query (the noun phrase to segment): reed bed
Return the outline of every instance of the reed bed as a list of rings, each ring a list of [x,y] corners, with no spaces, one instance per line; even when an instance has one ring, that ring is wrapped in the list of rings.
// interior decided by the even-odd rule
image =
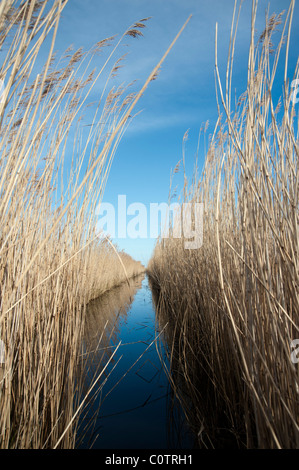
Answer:
[[[118,55],[119,45],[125,40],[141,36],[147,20],[143,19],[129,27],[118,40],[114,37],[103,39],[87,51],[69,49],[58,59],[54,50],[59,21],[67,0],[2,0],[0,4],[0,45],[3,58],[0,73],[2,82],[0,105],[0,315],[1,360],[0,393],[0,448],[73,448],[75,444],[77,424],[81,409],[80,396],[81,385],[77,370],[81,353],[86,305],[90,300],[144,270],[142,265],[117,249],[108,238],[103,240],[96,230],[96,213],[103,194],[110,167],[120,140],[130,121],[134,107],[150,83],[156,76],[160,66],[177,39],[178,35],[139,91],[133,93],[130,85],[115,87],[110,81],[119,71],[121,59]]]
[[[90,258],[87,263],[85,261],[85,272],[80,273],[83,281],[83,290],[88,299],[88,305],[91,300],[96,299],[108,291],[119,286],[124,283],[130,285],[130,280],[145,272],[145,268],[141,262],[135,260],[128,254],[118,249],[116,245],[112,244],[108,238],[103,238],[100,247],[96,245],[90,249],[88,254]],[[84,260],[80,260],[81,267],[84,266]]]
[[[265,30],[256,41],[255,34],[257,2],[252,2],[251,37],[248,59],[248,77],[246,90],[237,103],[233,103],[231,90],[238,12],[236,2],[232,28],[228,63],[225,79],[226,85],[222,86],[217,57],[217,26],[216,30],[215,65],[219,118],[210,143],[201,177],[194,176],[189,188],[186,178],[182,201],[204,203],[203,246],[196,250],[185,250],[183,238],[160,239],[148,267],[160,322],[169,324],[166,338],[172,367],[170,379],[183,404],[192,427],[198,438],[198,447],[279,448],[299,448],[299,367],[291,361],[292,340],[299,337],[299,263],[298,198],[299,194],[298,167],[298,112],[293,98],[292,79],[298,77],[298,62],[295,70],[287,70],[292,18],[294,5],[292,1],[283,21],[283,14],[267,16]],[[277,102],[273,97],[274,81],[279,69],[283,95]],[[281,75],[281,63],[283,51],[285,64]]]

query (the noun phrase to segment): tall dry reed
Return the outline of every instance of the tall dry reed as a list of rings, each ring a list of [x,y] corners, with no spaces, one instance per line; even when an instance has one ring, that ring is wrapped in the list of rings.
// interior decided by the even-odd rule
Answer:
[[[138,93],[132,93],[129,86],[113,87],[110,81],[119,68],[118,47],[124,38],[140,36],[147,19],[132,25],[116,43],[116,38],[108,38],[99,42],[89,51],[68,49],[59,60],[54,51],[60,16],[68,1],[2,0],[0,4],[0,45],[3,56],[0,74],[5,86],[0,102],[0,319],[1,356],[5,356],[1,367],[0,388],[0,448],[71,448],[75,446],[77,424],[81,406],[79,402],[80,379],[76,374],[81,348],[86,304],[89,300],[143,270],[142,266],[115,248],[108,240],[100,241],[96,232],[96,209],[102,197],[110,167],[119,142],[130,120],[134,107],[157,72],[179,34]],[[91,68],[97,56],[104,57],[99,68]],[[89,116],[92,108],[93,112],[86,129],[83,113]],[[90,108],[97,94],[97,102]],[[105,72],[108,79],[103,81]]]
[[[291,341],[299,336],[299,235],[298,198],[299,194],[298,167],[298,119],[290,81],[298,77],[298,62],[295,70],[289,70],[288,61],[291,27],[294,5],[292,0],[284,22],[282,14],[267,16],[265,30],[256,42],[255,37],[257,2],[253,0],[247,88],[234,107],[231,88],[238,13],[236,2],[232,28],[225,88],[221,82],[217,56],[217,27],[216,32],[216,71],[219,117],[206,157],[203,172],[199,182],[195,174],[192,187],[184,189],[183,200],[204,203],[203,246],[197,250],[185,250],[183,239],[172,238],[159,241],[148,268],[157,297],[156,302],[161,321],[170,323],[168,338],[173,366],[171,379],[185,406],[191,423],[197,435],[200,447],[299,448],[299,368],[291,359]],[[273,97],[274,81],[277,76],[283,50],[285,54],[281,85],[284,94],[278,102]],[[277,41],[276,32],[280,26],[282,30]]]

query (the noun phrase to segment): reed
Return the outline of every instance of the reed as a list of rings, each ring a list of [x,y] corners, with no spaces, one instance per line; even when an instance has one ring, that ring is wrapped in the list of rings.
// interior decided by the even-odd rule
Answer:
[[[109,239],[101,239],[96,231],[96,210],[102,198],[110,167],[120,140],[130,121],[134,107],[152,80],[180,33],[138,92],[132,94],[130,86],[113,87],[111,81],[119,69],[120,59],[117,55],[118,47],[125,38],[141,36],[146,23],[146,18],[130,26],[118,40],[114,37],[101,40],[87,52],[81,48],[74,52],[70,47],[58,60],[54,51],[60,16],[68,0],[23,0],[2,0],[0,4],[0,45],[3,56],[0,74],[5,86],[0,101],[0,324],[1,356],[5,356],[1,367],[0,388],[0,448],[74,448],[78,419],[82,405],[80,401],[80,378],[77,374],[81,353],[86,305],[90,300],[144,270],[143,266],[115,247]],[[98,56],[102,59],[100,67],[92,68]],[[90,120],[85,127],[84,112]]]
[[[298,203],[298,120],[289,80],[288,59],[291,27],[294,4],[292,0],[283,22],[283,14],[267,16],[265,29],[256,42],[255,37],[257,2],[253,1],[251,24],[251,40],[248,58],[248,77],[246,91],[234,105],[231,90],[238,13],[236,1],[231,36],[229,56],[224,88],[221,81],[217,57],[217,26],[216,30],[215,65],[219,118],[207,152],[203,171],[199,180],[194,174],[192,186],[184,188],[182,201],[204,202],[204,229],[203,246],[197,250],[185,250],[184,239],[160,239],[148,267],[160,320],[164,323],[169,322],[168,347],[172,366],[170,379],[180,396],[191,424],[198,437],[198,446],[203,447],[278,448],[299,448],[299,434],[298,365],[291,362],[291,341],[299,336]],[[286,54],[282,73],[283,97],[274,104],[273,89],[283,50]],[[293,77],[298,79],[298,63]],[[279,26],[282,30],[277,41],[276,36]]]

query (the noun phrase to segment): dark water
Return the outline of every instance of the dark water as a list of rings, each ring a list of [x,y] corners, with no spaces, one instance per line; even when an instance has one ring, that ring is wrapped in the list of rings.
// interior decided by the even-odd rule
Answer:
[[[86,352],[93,351],[90,355],[86,355],[85,366],[89,369],[85,378],[84,394],[93,383],[92,381],[101,374],[100,378],[90,395],[85,417],[80,421],[79,436],[85,435],[78,444],[78,448],[114,449],[193,449],[194,438],[188,428],[182,411],[172,392],[165,370],[168,364],[161,339],[163,333],[157,327],[151,293],[146,276],[144,276],[131,281],[131,287],[125,284],[89,304],[87,314],[86,334],[84,339]],[[108,360],[108,367],[103,371]]]

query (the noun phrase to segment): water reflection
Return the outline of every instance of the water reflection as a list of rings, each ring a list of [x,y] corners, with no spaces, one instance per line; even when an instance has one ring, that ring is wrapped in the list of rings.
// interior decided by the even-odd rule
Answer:
[[[161,340],[169,361],[169,382],[172,387],[173,402],[179,402],[185,414],[190,427],[197,438],[193,445],[198,449],[215,449],[232,448],[236,449],[242,447],[246,437],[240,430],[231,428],[229,418],[225,412],[224,402],[220,403],[221,398],[216,398],[213,390],[215,385],[211,381],[209,374],[209,357],[204,356],[197,342],[197,337],[193,333],[194,323],[188,323],[188,316],[180,306],[177,310],[167,300],[166,296],[161,294],[155,280],[151,278],[150,283],[153,301],[155,307],[157,320],[161,328],[167,325]]]
[[[89,304],[84,342],[85,346],[85,363],[87,372],[85,382],[85,392],[95,378],[107,366],[95,388],[96,392],[90,401],[84,419],[81,419],[79,436],[85,431],[85,437],[78,443],[78,447],[85,448],[121,449],[192,448],[194,440],[186,426],[184,418],[179,407],[173,405],[174,401],[165,371],[168,367],[167,359],[162,343],[156,339],[163,334],[157,328],[151,293],[145,276],[134,279],[130,287],[126,284]],[[107,361],[112,358],[108,365]]]
[[[197,423],[198,416],[196,416],[196,410],[194,410],[193,404],[191,387],[188,388],[185,375],[191,372],[186,368],[180,359],[180,354],[186,354],[186,351],[182,351],[180,341],[180,337],[182,330],[175,320],[175,315],[171,315],[166,306],[162,300],[156,287],[153,281],[149,280],[152,295],[153,303],[156,313],[156,320],[160,329],[164,329],[164,333],[160,338],[160,346],[167,358],[168,367],[167,372],[169,382],[171,386],[170,396],[170,400],[172,404],[171,408],[171,412],[173,416],[184,413],[186,421],[189,423],[189,429],[193,429],[194,441],[192,446],[198,448],[198,430],[194,423]],[[172,421],[176,422],[176,418],[172,417]],[[193,359],[189,357],[191,363]]]
[[[125,320],[128,311],[138,290],[142,287],[142,282],[146,276],[142,275],[135,278],[131,279],[129,285],[125,283],[107,292],[98,299],[92,300],[87,307],[85,328],[84,337],[84,344],[85,354],[89,356],[89,366],[91,370],[90,376],[92,377],[99,367],[104,367],[107,361],[110,359],[116,344],[118,343],[120,322]]]

